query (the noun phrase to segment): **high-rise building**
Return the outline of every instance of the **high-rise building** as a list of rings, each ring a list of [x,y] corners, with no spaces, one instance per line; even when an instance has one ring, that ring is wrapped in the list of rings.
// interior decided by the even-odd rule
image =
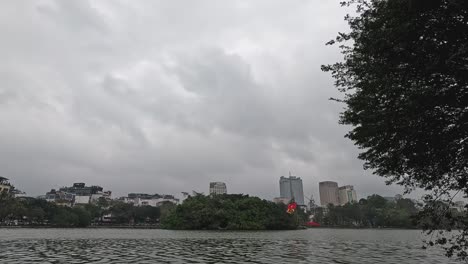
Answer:
[[[209,190],[210,194],[226,194],[227,192],[227,188],[225,183],[223,182],[210,182],[210,188]]]
[[[357,196],[353,186],[351,185],[346,185],[338,188],[339,196],[339,201],[340,205],[344,205],[348,203],[357,202]]]
[[[281,176],[279,181],[280,187],[280,195],[282,198],[286,198],[290,199],[294,198],[295,202],[299,205],[305,205],[304,200],[303,187],[302,180],[300,177],[292,176],[287,177]]]
[[[329,204],[337,205],[341,204],[339,202],[338,187],[338,183],[336,182],[329,181],[319,182],[319,184],[320,202],[322,206],[325,206]]]

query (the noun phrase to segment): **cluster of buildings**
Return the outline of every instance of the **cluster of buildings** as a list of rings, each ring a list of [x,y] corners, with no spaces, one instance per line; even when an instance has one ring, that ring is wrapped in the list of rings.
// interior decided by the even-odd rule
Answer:
[[[0,194],[6,192],[10,193],[15,197],[25,197],[26,195],[27,194],[17,189],[12,185],[10,184],[9,179],[0,176]]]
[[[357,202],[357,194],[352,185],[347,185],[339,187],[337,182],[329,181],[319,182],[320,204],[323,206],[327,206],[328,204],[332,204],[336,206],[340,205],[344,205],[348,203]]]
[[[75,183],[71,186],[57,189],[52,189],[44,195],[37,197],[64,206],[70,206],[97,203],[101,200],[109,201],[112,200],[112,191],[104,191],[101,186],[88,186],[84,183]],[[299,207],[312,209],[317,207],[312,196],[308,197],[304,195],[302,178],[290,175],[287,177],[281,175],[279,182],[280,196],[273,199],[274,202],[287,204],[293,199]],[[356,191],[352,185],[338,186],[338,182],[328,181],[319,182],[320,204],[323,208],[331,204],[337,206],[358,201]],[[186,198],[190,196],[187,192],[182,192],[183,198],[180,200],[173,195],[165,194],[129,193],[126,197],[121,197],[114,199],[116,200],[136,206],[147,206],[158,207],[165,203],[179,204]],[[25,193],[15,189],[9,182],[8,178],[0,177],[0,193],[5,192],[11,193],[16,197],[25,197]],[[227,187],[225,182],[209,182],[209,195],[218,195],[227,194]],[[465,202],[459,201],[450,206],[454,210],[461,211],[465,210]],[[400,194],[393,197],[383,197],[390,201],[395,201],[403,198]],[[193,191],[193,195],[204,194]]]
[[[57,190],[53,189],[45,194],[47,195],[41,197],[49,202],[53,202],[59,205],[70,206],[97,203],[101,200],[108,201],[112,200],[112,191],[104,191],[101,186],[88,186],[84,183],[75,183],[69,187],[63,187]],[[164,203],[167,202],[178,204],[179,200],[172,195],[149,194],[141,193],[131,193],[126,196],[117,198],[116,200],[136,206],[149,206],[158,207]]]
[[[149,194],[142,193],[129,193],[127,197],[121,197],[117,199],[126,203],[132,204],[135,206],[147,206],[158,207],[165,203],[169,203],[178,204],[180,200],[176,198],[172,195]]]
[[[308,197],[304,196],[302,179],[300,177],[289,175],[289,177],[281,176],[279,180],[280,196],[273,199],[274,202],[287,204],[293,199],[299,206],[313,208],[317,206],[312,196]],[[349,185],[338,187],[338,183],[329,181],[319,182],[320,202],[321,206],[327,206],[328,204],[339,205],[343,205],[348,203],[357,202],[357,195],[353,186]],[[306,205],[304,197],[309,201]]]
[[[45,197],[41,197],[50,202],[54,202],[54,203],[66,206],[71,206],[83,204],[95,203],[101,198],[108,200],[112,199],[111,198],[111,191],[103,191],[103,188],[100,186],[86,186],[85,183],[75,183],[69,187],[63,187],[58,190],[54,189],[46,193]]]

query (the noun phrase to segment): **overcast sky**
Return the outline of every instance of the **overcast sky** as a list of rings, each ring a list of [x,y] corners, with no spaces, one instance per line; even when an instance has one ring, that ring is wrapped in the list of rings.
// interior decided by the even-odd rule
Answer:
[[[290,171],[303,179],[305,196],[313,194],[318,202],[318,181],[328,180],[354,185],[360,198],[372,194],[393,195],[401,191],[397,186],[385,186],[384,180],[362,169],[362,161],[357,159],[358,150],[344,135],[348,128],[336,123],[343,106],[327,99],[339,95],[329,75],[320,71],[320,65],[337,61],[342,57],[336,48],[323,45],[340,31],[348,30],[343,18],[350,9],[340,8],[339,0],[255,1],[83,1],[38,0],[34,1],[1,1],[0,10],[0,175],[9,178],[14,185],[32,195],[44,194],[48,190],[78,182],[102,186],[117,196],[135,192],[179,194],[184,191],[194,190],[207,193],[210,180],[226,182],[229,193],[245,193],[269,199],[279,195],[279,177]]]

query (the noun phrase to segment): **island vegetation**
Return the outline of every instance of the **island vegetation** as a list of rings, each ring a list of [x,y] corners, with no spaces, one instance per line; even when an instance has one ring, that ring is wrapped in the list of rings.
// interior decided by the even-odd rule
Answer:
[[[202,195],[191,196],[175,208],[170,211],[168,215],[162,222],[163,227],[171,229],[202,229],[215,230],[219,229],[236,230],[268,230],[295,229],[304,224],[307,219],[307,214],[302,210],[297,210],[292,215],[286,212],[287,206],[283,204],[278,204],[255,197],[239,194],[225,194],[223,195],[212,195],[208,196]]]

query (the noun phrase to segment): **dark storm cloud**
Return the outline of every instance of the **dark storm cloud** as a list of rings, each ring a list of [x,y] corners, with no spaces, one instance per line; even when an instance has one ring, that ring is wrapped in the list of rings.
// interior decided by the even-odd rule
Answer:
[[[295,2],[247,1],[224,2],[216,1],[45,1],[31,3],[13,1],[0,3],[1,58],[0,76],[0,175],[10,178],[15,185],[31,194],[43,194],[49,189],[79,181],[101,185],[120,195],[130,192],[176,193],[194,190],[206,192],[209,181],[226,181],[230,192],[245,193],[270,198],[278,195],[278,177],[291,171],[304,179],[305,195],[318,195],[318,181],[335,180],[343,184],[354,184],[361,197],[372,193],[393,194],[399,189],[384,187],[383,180],[364,172],[355,147],[343,137],[347,128],[336,124],[342,106],[327,99],[338,95],[329,76],[320,71],[320,65],[338,60],[340,56],[337,50],[323,45],[339,31],[347,30],[342,19],[346,10],[341,10],[338,1],[299,1]]]

